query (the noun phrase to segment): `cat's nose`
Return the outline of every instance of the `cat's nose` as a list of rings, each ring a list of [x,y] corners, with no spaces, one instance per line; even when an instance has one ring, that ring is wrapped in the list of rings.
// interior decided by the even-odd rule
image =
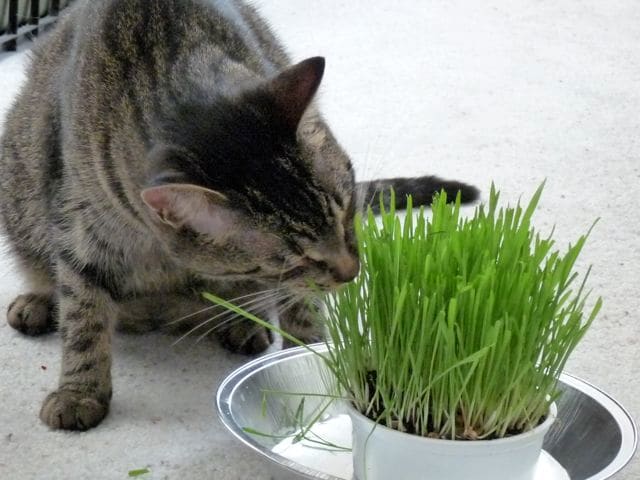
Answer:
[[[344,283],[351,281],[357,276],[360,268],[359,258],[351,254],[345,253],[336,258],[331,266],[330,271],[331,275],[337,282]]]

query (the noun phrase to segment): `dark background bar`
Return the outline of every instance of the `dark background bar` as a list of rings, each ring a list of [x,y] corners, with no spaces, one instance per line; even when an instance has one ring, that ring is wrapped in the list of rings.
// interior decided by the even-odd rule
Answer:
[[[9,0],[9,15],[7,33],[10,35],[17,35],[18,29],[18,0]],[[3,47],[7,50],[12,51],[16,50],[17,46],[17,38],[15,37],[9,40]]]
[[[30,32],[31,37],[37,37],[38,33],[38,27],[40,15],[40,0],[31,0],[30,17],[28,23],[30,25],[34,25],[35,29]]]
[[[18,42],[24,38],[30,39],[38,36],[38,33],[54,23],[61,10],[65,8],[70,2],[63,2],[62,9],[60,0],[20,0],[8,0],[8,17],[0,26],[0,50],[13,51],[17,49]],[[1,1],[0,8],[2,9],[6,8],[6,1]],[[0,11],[0,23],[6,11]]]

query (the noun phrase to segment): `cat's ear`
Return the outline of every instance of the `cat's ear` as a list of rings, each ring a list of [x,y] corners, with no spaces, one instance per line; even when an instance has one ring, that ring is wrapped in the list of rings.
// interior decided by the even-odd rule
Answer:
[[[283,71],[270,81],[267,86],[269,93],[273,96],[276,106],[286,124],[292,128],[296,129],[304,113],[316,92],[322,79],[326,62],[323,57],[311,57]]]
[[[169,184],[145,189],[140,193],[144,202],[158,219],[176,229],[187,227],[199,233],[219,236],[228,232],[237,222],[238,214],[227,206],[228,200],[224,195],[218,192],[190,184]]]

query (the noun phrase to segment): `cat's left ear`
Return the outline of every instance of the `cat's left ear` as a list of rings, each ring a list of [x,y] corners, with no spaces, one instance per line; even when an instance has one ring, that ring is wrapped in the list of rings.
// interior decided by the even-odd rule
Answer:
[[[176,229],[187,227],[196,232],[216,236],[224,235],[237,226],[239,214],[227,206],[228,201],[224,195],[218,192],[190,184],[169,184],[144,189],[140,194],[144,202],[154,214],[156,219]]]
[[[322,57],[312,57],[297,64],[281,72],[267,84],[267,91],[273,96],[277,108],[286,124],[295,130],[316,92],[322,79],[326,60]]]

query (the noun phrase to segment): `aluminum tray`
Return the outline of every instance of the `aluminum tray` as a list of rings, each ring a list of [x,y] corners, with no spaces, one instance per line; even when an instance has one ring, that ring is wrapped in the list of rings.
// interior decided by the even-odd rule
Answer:
[[[292,431],[296,422],[291,412],[299,411],[301,396],[272,393],[265,395],[264,391],[297,392],[306,394],[304,408],[305,421],[309,420],[326,400],[312,395],[326,393],[327,370],[316,356],[301,348],[295,348],[267,355],[245,365],[228,376],[217,391],[217,406],[220,417],[231,433],[262,459],[275,480],[323,479],[328,480],[347,480],[351,478],[350,469],[333,465],[330,469],[325,459],[311,463],[293,460],[272,451],[282,439],[246,433],[247,428],[269,435],[277,436],[288,430]],[[621,405],[604,392],[584,381],[564,373],[561,378],[562,397],[558,402],[558,419],[545,439],[544,450],[562,467],[556,476],[545,473],[545,480],[565,479],[569,476],[571,480],[607,480],[627,464],[635,452],[637,441],[637,431],[633,420]],[[335,404],[327,410],[321,420],[330,422],[341,414],[340,408]],[[326,449],[309,449],[310,455],[327,456]],[[346,431],[341,433],[346,445],[350,447],[350,432]],[[313,349],[321,351],[327,347],[316,344]]]

